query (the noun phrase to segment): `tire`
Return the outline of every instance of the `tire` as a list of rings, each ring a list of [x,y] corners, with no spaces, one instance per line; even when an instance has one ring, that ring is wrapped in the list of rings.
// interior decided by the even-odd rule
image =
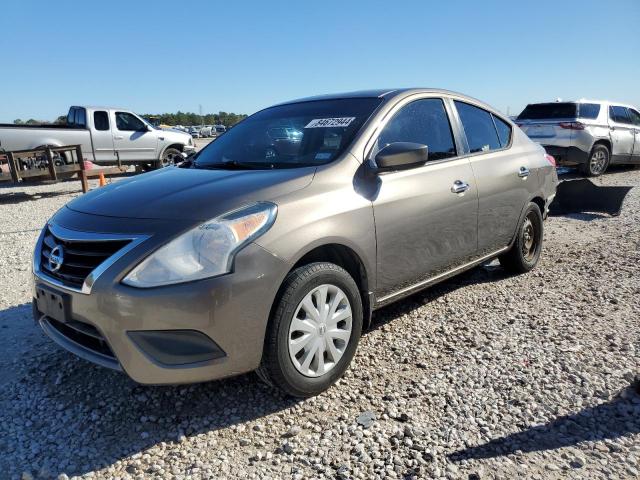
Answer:
[[[68,165],[74,163],[68,159],[66,152],[52,152],[53,159],[54,161],[54,165],[59,166]],[[49,147],[55,147],[55,145],[41,145],[35,150],[43,150]],[[38,157],[38,160],[46,161],[46,156],[41,156],[43,157]]]
[[[266,334],[262,362],[256,373],[267,384],[278,388],[291,396],[304,398],[316,395],[327,389],[341,377],[348,367],[355,353],[362,330],[363,320],[362,302],[358,288],[352,277],[343,269],[335,264],[322,262],[302,266],[289,273],[282,285]],[[324,312],[333,310],[338,312],[333,318],[343,318],[335,324],[315,307],[325,304]],[[311,306],[312,312],[316,319],[309,315]],[[310,361],[305,362],[310,355]]]
[[[610,152],[606,145],[600,144],[596,144],[591,151],[587,163],[583,164],[580,169],[585,176],[592,177],[600,176],[605,173],[610,163]]]
[[[542,215],[540,209],[537,204],[531,202],[527,206],[523,217],[519,223],[515,241],[509,250],[498,258],[504,268],[509,271],[516,274],[529,272],[537,265],[542,251],[544,232]]]
[[[183,158],[181,151],[175,148],[167,148],[163,153],[160,163],[159,168],[165,167],[177,164],[176,160],[179,159],[181,162]]]

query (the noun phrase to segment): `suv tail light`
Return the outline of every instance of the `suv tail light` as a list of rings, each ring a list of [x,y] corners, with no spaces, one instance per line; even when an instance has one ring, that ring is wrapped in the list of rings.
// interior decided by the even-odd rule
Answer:
[[[563,122],[559,123],[559,126],[564,129],[575,130],[583,130],[585,129],[585,125],[583,123],[579,122]]]
[[[545,154],[545,157],[548,162],[554,167],[556,167],[556,162],[555,158],[551,155],[549,154]]]

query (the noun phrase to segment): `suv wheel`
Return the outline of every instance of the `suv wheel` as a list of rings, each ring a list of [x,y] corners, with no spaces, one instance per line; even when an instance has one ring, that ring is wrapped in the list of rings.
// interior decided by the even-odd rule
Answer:
[[[527,207],[524,215],[519,225],[516,239],[510,249],[504,254],[499,257],[499,261],[504,268],[514,273],[525,273],[533,269],[538,263],[542,249],[543,241],[543,221],[541,212],[537,204],[531,202]]]
[[[605,145],[597,144],[593,148],[590,154],[588,162],[582,166],[582,171],[586,176],[593,177],[603,174],[609,166],[610,158],[610,154],[609,150]]]
[[[358,288],[352,277],[342,267],[329,263],[313,263],[293,270],[284,281],[280,296],[266,335],[262,362],[257,372],[261,379],[270,385],[278,387],[288,394],[297,397],[307,397],[319,394],[340,378],[348,367],[355,353],[362,330],[363,318],[362,302]]]

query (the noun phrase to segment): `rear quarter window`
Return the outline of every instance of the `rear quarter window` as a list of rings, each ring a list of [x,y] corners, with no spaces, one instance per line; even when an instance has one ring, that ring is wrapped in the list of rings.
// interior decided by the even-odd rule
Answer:
[[[501,146],[503,148],[507,147],[511,141],[511,136],[512,130],[510,125],[498,117],[492,114],[495,125],[498,135]]]
[[[600,105],[591,103],[581,103],[579,106],[579,117],[585,119],[595,119],[598,117],[600,110]]]
[[[109,122],[108,113],[105,111],[94,111],[94,125],[95,129],[101,131],[105,131],[109,130]]]

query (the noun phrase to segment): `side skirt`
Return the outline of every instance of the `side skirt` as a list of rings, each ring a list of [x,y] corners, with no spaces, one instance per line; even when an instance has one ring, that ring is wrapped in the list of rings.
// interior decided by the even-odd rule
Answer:
[[[375,305],[376,309],[417,292],[418,291],[445,280],[481,264],[496,257],[510,248],[510,246],[507,246],[481,257],[470,262],[459,266],[430,278],[377,299]]]

